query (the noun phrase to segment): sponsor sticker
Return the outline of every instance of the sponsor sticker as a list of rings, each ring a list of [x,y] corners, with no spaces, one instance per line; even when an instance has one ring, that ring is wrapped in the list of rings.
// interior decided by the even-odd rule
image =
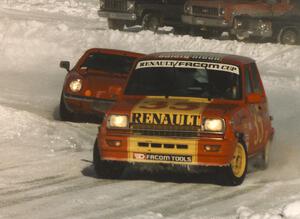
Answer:
[[[157,161],[169,162],[186,163],[191,163],[192,161],[192,156],[180,155],[166,155],[158,154],[140,153],[134,153],[133,156],[134,159],[139,160]]]
[[[230,73],[239,74],[239,68],[236,66],[228,64],[218,63],[209,62],[191,61],[171,60],[143,60],[145,61],[141,61],[137,64],[136,69],[151,68],[166,68],[170,67],[177,68],[184,68],[203,69],[212,70],[229,72]]]

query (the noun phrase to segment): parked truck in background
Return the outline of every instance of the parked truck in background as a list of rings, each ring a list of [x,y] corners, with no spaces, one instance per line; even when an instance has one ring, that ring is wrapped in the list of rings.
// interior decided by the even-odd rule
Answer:
[[[211,33],[216,33],[220,34],[225,31],[229,32],[230,35],[241,41],[254,37],[262,39],[267,38],[276,39],[278,42],[286,44],[295,44],[299,42],[300,12],[300,2],[297,0],[220,0],[188,0],[184,7],[184,13],[182,17],[183,23],[187,24],[206,32]]]
[[[122,30],[126,24],[126,26],[140,25],[146,30],[150,30],[155,31],[161,26],[172,26],[175,28],[182,28],[183,24],[181,20],[181,15],[183,14],[183,10],[184,4],[186,0],[100,0],[100,8],[97,14],[101,17],[104,17],[108,19],[108,27],[111,29],[115,29]]]

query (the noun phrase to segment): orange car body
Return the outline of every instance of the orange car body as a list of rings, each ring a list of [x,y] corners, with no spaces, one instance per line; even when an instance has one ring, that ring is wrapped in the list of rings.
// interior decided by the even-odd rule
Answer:
[[[149,163],[194,166],[228,166],[233,159],[235,148],[238,142],[242,142],[247,148],[248,158],[264,151],[267,144],[272,138],[274,131],[271,124],[272,118],[269,114],[266,94],[254,60],[249,58],[231,55],[210,53],[179,53],[161,53],[149,55],[139,60],[134,67],[123,95],[107,113],[97,136],[97,145],[101,159],[107,161],[119,161],[129,163]],[[171,66],[175,69],[177,65],[193,66],[199,69],[221,69],[230,74],[238,76],[241,89],[239,99],[229,99],[213,97],[201,97],[185,95],[178,96],[159,94],[149,96],[145,95],[137,95],[127,90],[138,69],[150,67],[164,66]],[[110,124],[111,115],[118,115],[125,116],[128,120],[128,125],[124,128],[112,128]],[[217,132],[205,130],[204,123],[211,119],[223,123],[223,128]],[[222,84],[222,81],[216,82]]]
[[[65,78],[62,92],[61,103],[61,107],[69,113],[94,114],[99,114],[105,112],[118,98],[120,94],[120,91],[126,82],[129,72],[135,61],[135,59],[143,56],[143,54],[125,51],[108,49],[94,48],[86,51],[76,64],[70,71],[67,66],[68,73]],[[75,92],[70,88],[70,83],[77,80],[81,82],[81,88]]]

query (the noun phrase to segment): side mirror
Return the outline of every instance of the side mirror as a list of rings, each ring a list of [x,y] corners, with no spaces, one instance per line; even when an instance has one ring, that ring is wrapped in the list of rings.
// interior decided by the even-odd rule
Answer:
[[[61,61],[60,64],[60,68],[66,69],[69,73],[70,70],[70,62],[68,61]]]
[[[247,101],[247,103],[254,104],[260,103],[262,100],[262,99],[261,95],[254,93],[249,95],[248,95],[246,99]]]
[[[109,89],[109,94],[110,94],[112,98],[117,99],[119,98],[122,93],[122,87],[120,86],[110,86]]]

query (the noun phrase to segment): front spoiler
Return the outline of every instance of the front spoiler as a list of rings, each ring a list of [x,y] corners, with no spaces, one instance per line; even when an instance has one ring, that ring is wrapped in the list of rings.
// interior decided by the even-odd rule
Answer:
[[[92,114],[103,113],[107,111],[115,102],[115,100],[107,99],[103,99],[91,97],[78,96],[65,93],[64,92],[63,96],[65,104],[68,110],[72,112],[81,113]]]

